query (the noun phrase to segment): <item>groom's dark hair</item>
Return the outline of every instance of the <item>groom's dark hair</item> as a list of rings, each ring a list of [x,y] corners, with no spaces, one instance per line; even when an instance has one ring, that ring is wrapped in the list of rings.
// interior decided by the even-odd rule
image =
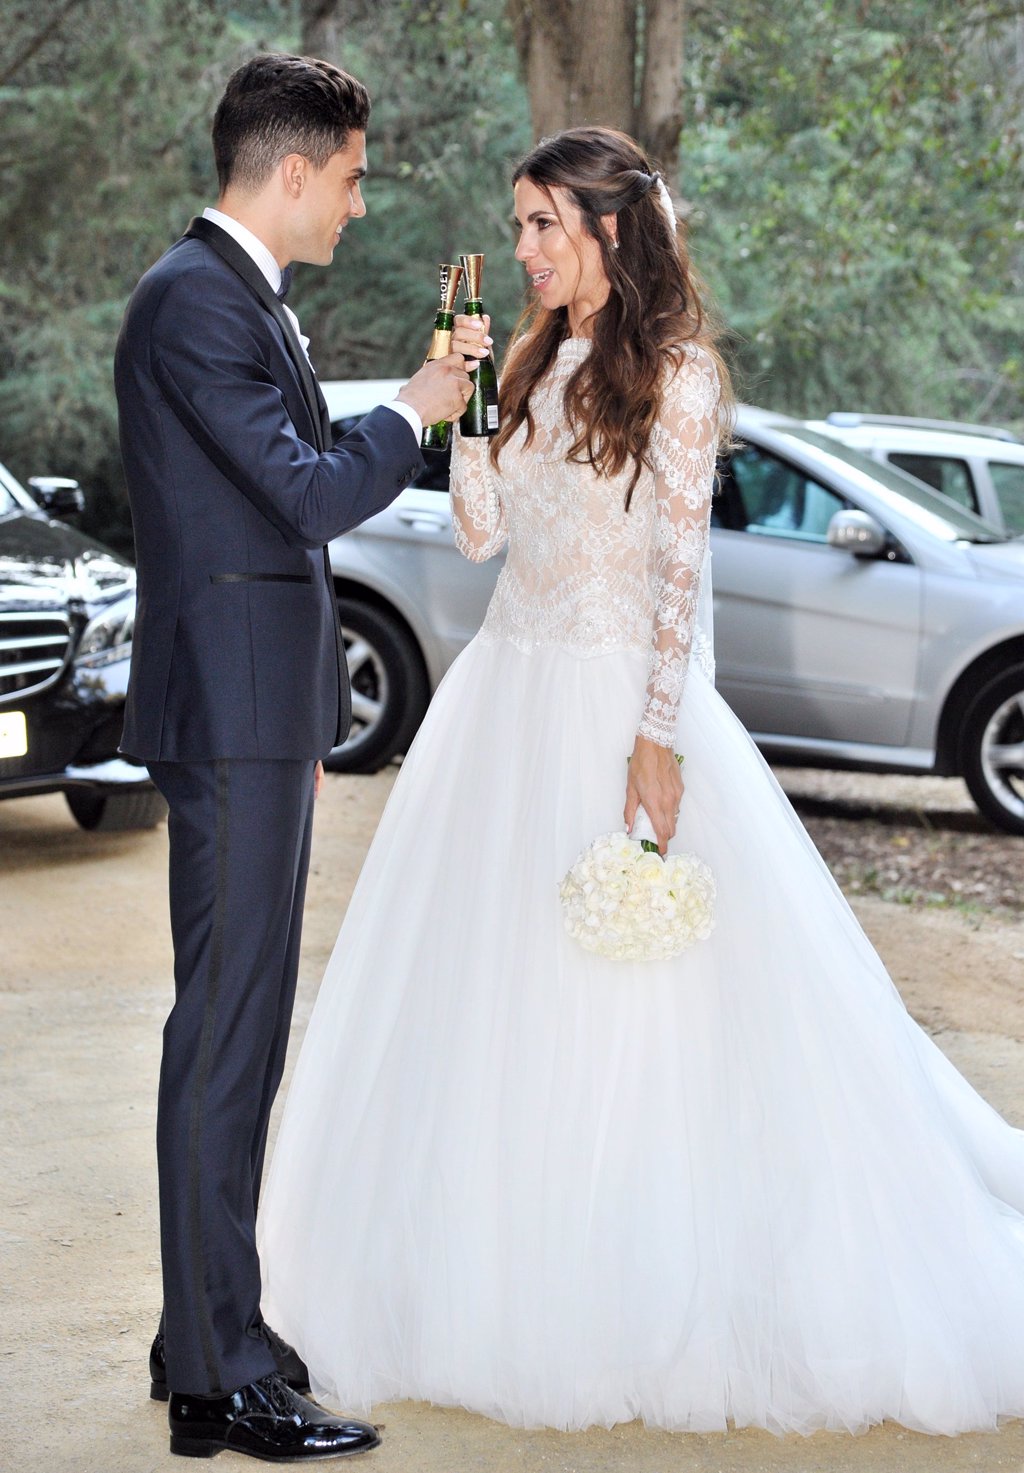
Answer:
[[[215,159],[221,192],[230,186],[252,191],[261,188],[281,160],[293,153],[307,157],[319,170],[332,155],[345,147],[349,132],[366,130],[371,104],[369,93],[361,82],[327,61],[284,54],[270,54],[255,57],[233,72],[215,114],[212,133]]]

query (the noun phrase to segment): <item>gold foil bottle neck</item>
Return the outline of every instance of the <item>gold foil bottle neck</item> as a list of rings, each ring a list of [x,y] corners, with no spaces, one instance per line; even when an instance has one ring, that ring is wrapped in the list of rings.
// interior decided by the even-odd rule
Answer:
[[[482,274],[484,259],[484,254],[462,254],[460,258],[466,279],[466,301],[474,301],[481,299]]]
[[[451,329],[435,328],[432,337],[425,362],[429,362],[439,358],[448,356],[451,351],[451,343],[452,333]]]
[[[452,263],[441,263],[438,268],[439,274],[440,311],[448,312],[454,312],[460,283],[463,273],[463,268],[459,265]]]

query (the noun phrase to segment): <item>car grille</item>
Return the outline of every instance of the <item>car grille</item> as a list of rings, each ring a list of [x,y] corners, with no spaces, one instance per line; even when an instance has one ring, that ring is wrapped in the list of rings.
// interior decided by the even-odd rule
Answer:
[[[71,624],[66,614],[58,612],[0,612],[0,702],[21,698],[44,688],[58,679],[69,657],[72,635]]]

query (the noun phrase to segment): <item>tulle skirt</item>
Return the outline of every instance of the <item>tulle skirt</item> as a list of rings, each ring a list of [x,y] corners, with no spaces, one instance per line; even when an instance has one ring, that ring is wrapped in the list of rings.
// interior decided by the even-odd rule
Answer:
[[[660,1428],[701,1431],[754,1424],[776,1432],[863,1428],[886,1418],[934,1434],[988,1428],[1024,1409],[1024,1139],[978,1096],[915,1023],[758,751],[701,671],[690,669],[678,735],[687,785],[674,849],[694,851],[714,868],[718,890],[715,933],[673,962],[634,964],[592,956],[564,933],[556,883],[595,835],[622,827],[625,775],[648,670],[642,651],[582,659],[555,647],[527,652],[481,633],[447,674],[397,781],[346,916],[297,1063],[260,1216],[265,1315],[306,1357],[318,1395],[353,1412],[403,1397],[465,1407],[520,1427],[584,1428],[640,1418]]]

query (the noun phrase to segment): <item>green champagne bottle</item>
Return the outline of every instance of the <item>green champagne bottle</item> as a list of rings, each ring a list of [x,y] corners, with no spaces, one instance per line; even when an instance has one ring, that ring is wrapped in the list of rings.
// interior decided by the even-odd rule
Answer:
[[[449,263],[440,263],[439,268],[440,305],[436,315],[433,335],[426,362],[448,356],[451,351],[451,338],[454,325],[454,309],[463,269],[460,265]],[[443,451],[448,447],[452,425],[446,419],[424,427],[421,445],[424,450]]]
[[[493,436],[499,430],[498,382],[492,354],[488,354],[486,358],[479,360],[478,367],[473,371],[474,391],[460,420],[460,433],[467,437]],[[466,315],[483,316],[483,304],[481,298],[481,285],[484,256],[462,254],[460,258],[465,277],[466,300],[465,307]]]

